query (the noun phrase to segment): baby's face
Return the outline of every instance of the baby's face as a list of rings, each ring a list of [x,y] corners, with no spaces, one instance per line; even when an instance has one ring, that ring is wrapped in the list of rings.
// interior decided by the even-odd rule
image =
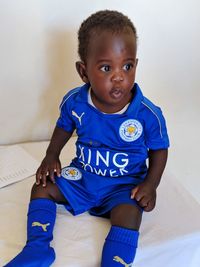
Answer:
[[[85,62],[86,72],[87,76],[92,88],[92,99],[97,108],[106,113],[113,113],[122,109],[127,103],[131,101],[132,96],[131,89],[133,88],[137,63],[136,54],[136,39],[131,29],[123,32],[115,34],[108,31],[98,34],[93,35],[89,44],[87,62]]]

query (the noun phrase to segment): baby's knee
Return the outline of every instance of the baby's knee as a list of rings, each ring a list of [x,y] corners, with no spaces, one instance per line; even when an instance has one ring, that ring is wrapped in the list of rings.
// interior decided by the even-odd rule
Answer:
[[[126,204],[121,204],[123,205],[119,205],[112,210],[111,213],[111,224],[117,226],[129,229],[135,230],[139,230],[140,224],[141,224],[142,214],[138,207],[132,205]]]
[[[58,186],[50,181],[47,181],[47,183],[45,187],[44,188],[42,184],[36,185],[35,183],[32,188],[31,195],[31,200],[38,198],[46,198],[51,200],[55,202],[61,204],[59,203],[66,204],[67,202],[67,201],[64,196],[59,189]]]
[[[32,199],[41,198],[45,198],[52,199],[50,193],[50,186],[48,182],[46,187],[41,186],[43,185],[42,184],[36,185],[36,183],[35,183],[32,188],[31,193],[31,201]]]

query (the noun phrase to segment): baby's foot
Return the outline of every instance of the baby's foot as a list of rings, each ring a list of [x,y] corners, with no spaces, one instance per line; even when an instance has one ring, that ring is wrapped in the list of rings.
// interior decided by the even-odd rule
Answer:
[[[55,254],[54,249],[50,247],[46,249],[40,247],[40,248],[33,247],[29,246],[25,246],[23,250],[12,260],[7,264],[3,267],[48,267],[52,264],[55,259]]]

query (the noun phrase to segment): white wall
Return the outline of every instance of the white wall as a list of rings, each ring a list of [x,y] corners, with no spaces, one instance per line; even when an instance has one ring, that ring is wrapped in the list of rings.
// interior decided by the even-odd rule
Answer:
[[[171,142],[171,146],[168,166],[190,191],[200,200],[200,187],[198,167],[200,126],[199,127],[200,104],[200,95],[199,91],[200,79],[200,54],[199,50],[200,44],[200,2],[196,0],[123,0],[97,0],[93,1],[87,0],[0,0],[0,134],[0,144],[6,144],[23,141],[48,139],[58,115],[58,106],[65,91],[81,83],[76,73],[74,63],[77,59],[77,48],[76,33],[82,20],[95,11],[102,9],[116,9],[128,15],[136,25],[139,37],[139,49],[138,53],[139,63],[137,74],[137,80],[141,86],[145,95],[161,106],[166,116]]]

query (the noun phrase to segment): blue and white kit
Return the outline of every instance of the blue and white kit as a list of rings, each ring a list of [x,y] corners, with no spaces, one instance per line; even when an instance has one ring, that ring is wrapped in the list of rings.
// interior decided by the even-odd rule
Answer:
[[[148,157],[148,150],[154,150],[167,149],[169,146],[169,141],[165,121],[160,108],[156,106],[143,95],[138,85],[135,83],[133,89],[133,98],[126,111],[121,114],[106,114],[101,112],[92,105],[88,100],[90,85],[86,84],[80,87],[74,89],[65,95],[60,107],[60,116],[57,122],[57,127],[61,128],[68,132],[76,131],[78,137],[76,144],[76,157],[72,160],[71,165],[62,169],[61,177],[56,177],[56,183],[68,202],[65,208],[75,215],[88,211],[93,215],[100,216],[108,212],[115,206],[119,204],[125,203],[137,205],[136,201],[130,198],[132,189],[143,181],[147,172],[147,168],[146,161]]]

